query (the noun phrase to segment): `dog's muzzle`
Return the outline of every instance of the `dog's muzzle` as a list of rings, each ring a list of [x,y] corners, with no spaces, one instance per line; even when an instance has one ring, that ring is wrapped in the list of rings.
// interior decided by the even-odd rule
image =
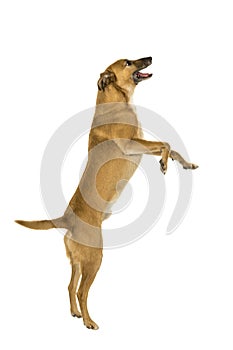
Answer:
[[[152,77],[152,74],[150,73],[142,73],[140,70],[144,69],[150,65],[152,64],[152,57],[147,57],[145,58],[144,58],[134,61],[134,65],[138,68],[133,74],[132,77],[133,79],[135,84],[137,84],[142,81],[151,77]]]

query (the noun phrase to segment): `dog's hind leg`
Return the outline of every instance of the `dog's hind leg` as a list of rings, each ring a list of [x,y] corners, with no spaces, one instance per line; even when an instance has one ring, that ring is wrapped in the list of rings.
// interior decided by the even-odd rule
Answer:
[[[87,306],[87,299],[89,290],[95,278],[101,264],[102,258],[102,253],[101,249],[89,248],[86,249],[90,249],[90,255],[93,255],[92,259],[86,262],[83,262],[82,267],[82,277],[79,289],[77,293],[82,314],[84,324],[87,328],[96,330],[99,328],[97,324],[92,320],[89,314]],[[92,250],[94,249],[93,253],[92,254]]]
[[[83,317],[78,309],[76,301],[76,295],[78,282],[81,274],[80,264],[76,264],[72,263],[72,271],[70,283],[68,287],[69,292],[70,304],[71,315],[74,317],[79,317],[77,318]]]

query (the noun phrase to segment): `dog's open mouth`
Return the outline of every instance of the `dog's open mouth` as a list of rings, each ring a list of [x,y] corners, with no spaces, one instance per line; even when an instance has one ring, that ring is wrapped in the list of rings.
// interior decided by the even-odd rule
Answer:
[[[136,84],[142,81],[151,77],[153,75],[149,73],[143,73],[139,71],[135,71],[133,74],[133,79],[135,83]]]

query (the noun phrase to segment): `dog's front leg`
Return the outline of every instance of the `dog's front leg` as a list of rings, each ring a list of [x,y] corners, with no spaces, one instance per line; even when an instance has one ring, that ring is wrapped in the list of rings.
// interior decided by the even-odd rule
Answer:
[[[145,154],[158,155],[162,157],[160,161],[161,171],[165,174],[167,169],[167,165],[168,157],[172,158],[172,160],[176,160],[182,165],[184,169],[195,169],[199,166],[188,162],[177,152],[170,149],[170,145],[165,142],[150,141],[142,139],[136,138],[131,140],[119,139],[115,141],[125,155],[134,155]]]
[[[159,155],[162,157],[160,161],[161,170],[165,175],[167,168],[167,164],[168,158],[170,154],[170,146],[169,144],[165,142],[161,142],[149,141],[141,139],[133,139],[129,140],[123,139],[117,139],[119,140],[114,140],[115,142],[121,150],[125,155],[140,155],[144,154]]]
[[[182,165],[184,169],[193,169],[193,170],[199,167],[198,166],[198,165],[188,162],[177,152],[173,150],[170,151],[170,158],[171,156],[172,160],[176,160],[177,161]]]

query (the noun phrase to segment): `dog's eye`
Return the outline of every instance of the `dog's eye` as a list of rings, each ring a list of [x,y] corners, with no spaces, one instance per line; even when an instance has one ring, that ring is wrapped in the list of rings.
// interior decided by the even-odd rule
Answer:
[[[128,60],[126,62],[126,66],[131,66],[132,64],[132,62]]]

